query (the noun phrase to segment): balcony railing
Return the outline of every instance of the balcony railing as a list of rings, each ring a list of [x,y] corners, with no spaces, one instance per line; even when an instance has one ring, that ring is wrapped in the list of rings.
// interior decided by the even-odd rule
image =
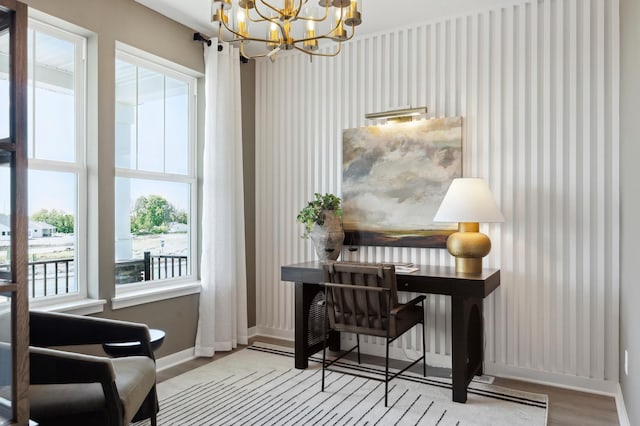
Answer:
[[[73,258],[66,259],[45,261],[37,261],[29,263],[29,273],[28,277],[30,285],[30,298],[52,295],[66,294],[77,291],[77,287],[75,281],[75,264]]]
[[[144,252],[144,281],[165,279],[179,277],[188,274],[188,256],[168,255],[153,255],[149,252]]]
[[[28,268],[29,297],[33,298],[74,293],[78,291],[75,275],[75,263],[73,258],[50,260],[28,262]],[[144,259],[137,259],[126,262],[129,267],[133,266],[139,272],[124,280],[118,280],[119,265],[116,266],[116,281],[121,284],[126,283],[167,279],[184,276],[189,273],[187,256],[165,255],[153,255],[149,252],[144,252]],[[9,271],[9,265],[0,265],[0,271]]]

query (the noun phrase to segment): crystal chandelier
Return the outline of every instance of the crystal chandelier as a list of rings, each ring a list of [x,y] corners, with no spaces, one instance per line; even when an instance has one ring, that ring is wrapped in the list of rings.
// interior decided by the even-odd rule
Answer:
[[[278,51],[295,49],[310,55],[325,56],[335,56],[340,53],[342,43],[351,39],[355,33],[355,27],[361,24],[361,14],[358,0],[304,0],[212,0],[212,22],[219,24],[218,39],[229,43],[239,43],[241,54],[247,58],[269,57],[273,61]],[[318,53],[319,44],[329,40],[333,45],[333,50],[327,53]],[[258,48],[252,48],[250,53],[245,48],[246,43],[260,43]]]

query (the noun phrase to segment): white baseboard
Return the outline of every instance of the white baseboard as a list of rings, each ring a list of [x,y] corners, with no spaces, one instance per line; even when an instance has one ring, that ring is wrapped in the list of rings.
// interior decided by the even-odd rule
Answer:
[[[617,390],[615,395],[616,405],[620,426],[631,426],[630,420],[627,413],[622,391],[620,386],[618,383]]]
[[[597,394],[615,397],[618,391],[619,385],[617,381],[600,380],[548,372],[543,371],[488,362],[485,362],[484,373],[489,375],[557,387]]]
[[[248,339],[250,339],[255,337],[258,335],[257,330],[258,328],[256,326],[248,328],[247,333],[248,331]]]
[[[253,337],[258,336],[268,337],[278,339],[290,341],[294,341],[294,331],[290,330],[284,330],[280,329],[257,326],[252,328],[255,333]]]
[[[176,353],[174,353],[156,360],[156,370],[161,371],[179,364],[195,359],[195,347],[192,347]]]

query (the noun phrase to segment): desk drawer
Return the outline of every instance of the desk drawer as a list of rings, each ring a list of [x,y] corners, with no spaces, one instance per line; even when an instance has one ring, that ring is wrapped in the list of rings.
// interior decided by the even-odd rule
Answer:
[[[424,286],[419,283],[412,282],[408,280],[405,280],[401,278],[398,278],[397,283],[397,287],[398,291],[415,292],[424,292]]]

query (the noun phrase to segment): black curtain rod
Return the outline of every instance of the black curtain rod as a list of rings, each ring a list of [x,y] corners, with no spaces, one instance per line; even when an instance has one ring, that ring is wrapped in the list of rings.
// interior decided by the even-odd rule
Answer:
[[[199,33],[200,32],[195,32],[193,35],[193,40],[195,41],[199,41],[207,44],[207,46],[211,46],[212,42],[211,40],[206,38]]]
[[[193,40],[196,41],[202,42],[207,44],[207,46],[211,46],[212,42],[211,40],[206,38],[199,33],[200,32],[195,32],[193,35]],[[248,58],[244,57],[245,56],[240,55],[240,59],[241,63],[248,63]],[[219,43],[217,47],[218,52],[221,52],[223,49],[223,45]]]

